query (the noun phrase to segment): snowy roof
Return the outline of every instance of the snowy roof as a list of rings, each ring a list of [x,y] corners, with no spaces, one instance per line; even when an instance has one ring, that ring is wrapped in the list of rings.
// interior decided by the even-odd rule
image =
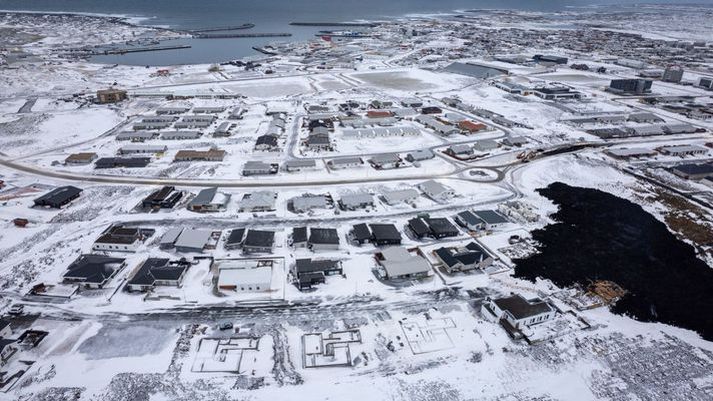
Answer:
[[[206,230],[186,229],[179,235],[175,243],[175,248],[183,248],[202,249],[210,239],[212,233],[210,230]]]
[[[391,203],[404,202],[404,201],[417,198],[419,196],[419,192],[414,189],[403,189],[405,190],[384,191],[382,194],[387,203]]]
[[[381,252],[384,259],[380,262],[386,271],[388,277],[396,277],[414,274],[425,273],[430,271],[431,267],[427,260],[419,256],[414,255],[410,253],[404,247],[390,247],[385,249]]]
[[[371,194],[365,193],[359,193],[355,194],[350,194],[342,196],[339,202],[346,207],[353,206],[360,206],[360,205],[373,203],[373,198]]]
[[[269,285],[271,281],[272,271],[271,267],[243,268],[230,267],[230,263],[223,262],[220,266],[219,270],[218,287],[262,285]],[[265,288],[263,289],[267,290],[270,288]]]

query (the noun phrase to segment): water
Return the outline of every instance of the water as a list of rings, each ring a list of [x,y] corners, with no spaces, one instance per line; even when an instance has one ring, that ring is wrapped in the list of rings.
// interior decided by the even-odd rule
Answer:
[[[640,321],[661,322],[697,331],[707,340],[713,341],[713,303],[709,302],[713,290],[713,269],[696,257],[694,248],[670,233],[665,225],[632,202],[598,190],[572,187],[558,182],[537,191],[559,206],[559,210],[553,217],[557,222],[532,233],[534,239],[540,243],[539,253],[528,258],[516,261],[515,276],[531,280],[540,277],[549,279],[562,288],[577,284],[586,288],[592,280],[607,280],[615,282],[629,292],[611,308],[614,312],[629,315]]]
[[[326,28],[289,26],[289,22],[297,21],[320,22],[340,22],[364,19],[385,19],[417,14],[449,13],[455,10],[488,9],[511,9],[541,11],[555,11],[575,7],[592,5],[591,0],[395,0],[388,1],[378,0],[343,1],[325,0],[216,0],[208,1],[182,0],[0,0],[0,9],[105,14],[143,17],[142,24],[190,30],[208,27],[240,25],[247,22],[255,24],[255,28],[236,32],[284,32],[294,34],[286,40],[305,40],[313,38],[316,32]],[[168,42],[172,44],[189,44],[193,48],[187,49],[95,57],[93,61],[137,65],[163,65],[220,62],[257,54],[251,47],[261,46],[279,38],[239,38],[241,39],[199,40],[186,39]],[[596,4],[607,3],[612,4],[635,3],[635,0],[597,0]]]

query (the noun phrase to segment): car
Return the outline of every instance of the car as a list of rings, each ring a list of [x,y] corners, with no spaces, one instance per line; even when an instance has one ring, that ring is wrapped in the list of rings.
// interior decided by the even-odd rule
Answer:
[[[24,305],[20,304],[14,304],[16,305],[12,305],[8,312],[9,314],[14,315],[18,315],[22,314],[24,309]]]
[[[219,324],[218,326],[219,330],[229,330],[233,328],[233,323],[229,321],[225,321],[220,323]]]

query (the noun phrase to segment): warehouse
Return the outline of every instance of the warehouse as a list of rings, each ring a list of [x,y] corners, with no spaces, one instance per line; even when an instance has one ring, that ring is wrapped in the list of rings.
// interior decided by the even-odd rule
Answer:
[[[122,155],[135,154],[155,154],[164,153],[168,150],[167,146],[155,145],[139,145],[134,144],[121,147],[117,152]]]
[[[187,113],[190,109],[191,108],[183,107],[161,107],[156,110],[156,114],[159,115],[177,115]]]
[[[118,157],[107,157],[98,159],[95,163],[95,169],[120,168],[142,168],[147,166],[150,162],[152,158],[146,157],[126,157],[122,158]]]
[[[225,150],[217,149],[210,149],[205,151],[191,150],[179,150],[174,157],[174,162],[189,161],[209,161],[214,162],[219,161],[223,161],[226,153]]]
[[[707,176],[713,175],[713,163],[707,163],[705,164],[688,164],[678,165],[672,168],[671,167],[671,172],[676,175],[686,179],[695,180],[699,180]]]
[[[160,137],[163,140],[188,140],[197,139],[201,137],[202,133],[199,131],[168,131],[162,133]]]
[[[134,132],[130,132],[122,132],[116,135],[116,140],[121,141],[142,142],[154,139],[158,137],[160,133],[154,132],[140,131]]]
[[[56,208],[58,209],[68,204],[72,201],[80,196],[82,189],[71,186],[62,186],[64,187],[59,187],[34,200],[34,206]]]
[[[665,146],[657,148],[659,152],[665,155],[682,157],[694,155],[704,155],[708,153],[708,149],[704,147],[700,146],[692,145],[676,145],[674,146]]]

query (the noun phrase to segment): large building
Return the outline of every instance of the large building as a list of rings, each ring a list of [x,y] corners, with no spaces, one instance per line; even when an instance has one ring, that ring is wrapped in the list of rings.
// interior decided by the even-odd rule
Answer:
[[[114,89],[105,89],[103,90],[98,90],[96,94],[96,98],[98,103],[102,104],[113,103],[117,103],[122,101],[128,98],[126,90]]]
[[[678,66],[668,66],[664,71],[662,78],[662,81],[667,82],[678,83],[682,81],[684,71],[682,67]]]
[[[610,82],[610,86],[606,89],[610,92],[623,95],[642,95],[651,93],[651,89],[653,81],[646,79],[615,79]]]
[[[62,186],[55,189],[34,200],[34,205],[42,207],[59,208],[65,206],[75,199],[78,198],[82,191],[83,190],[72,186]]]

